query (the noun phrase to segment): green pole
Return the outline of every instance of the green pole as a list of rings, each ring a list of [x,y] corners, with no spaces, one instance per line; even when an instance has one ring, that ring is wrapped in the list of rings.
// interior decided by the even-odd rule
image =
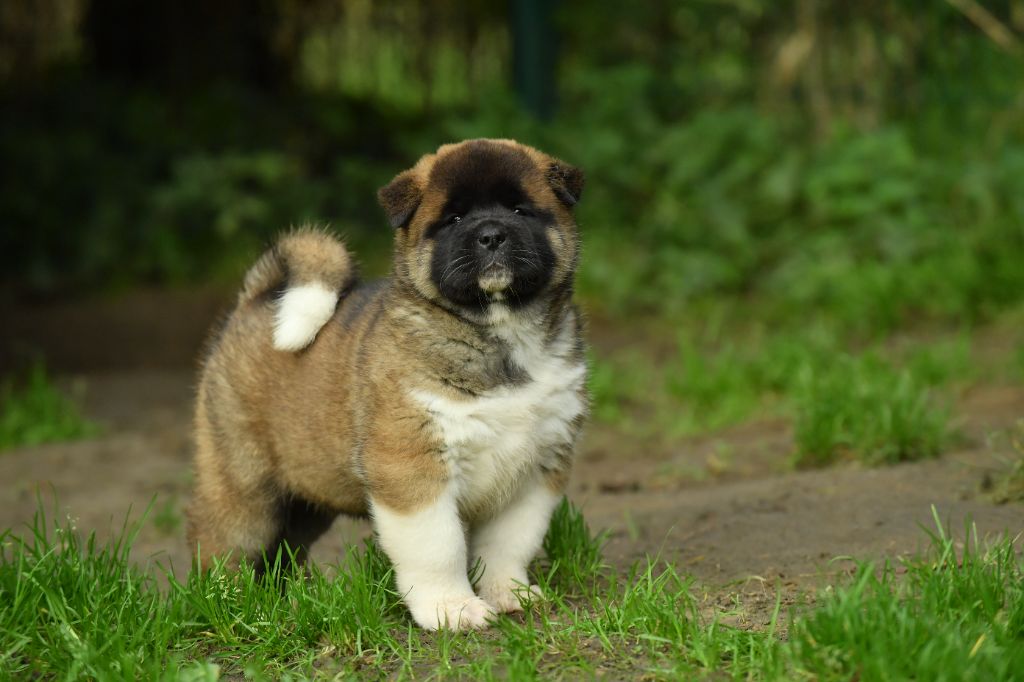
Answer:
[[[557,0],[512,0],[511,6],[512,18],[513,76],[514,88],[521,102],[527,110],[540,119],[549,119],[554,113],[557,104],[556,77],[558,45],[554,16]]]

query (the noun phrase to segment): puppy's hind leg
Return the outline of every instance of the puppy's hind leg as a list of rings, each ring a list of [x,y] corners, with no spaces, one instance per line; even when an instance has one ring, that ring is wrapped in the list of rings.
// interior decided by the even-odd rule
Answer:
[[[273,555],[268,549],[268,560],[273,561],[278,548],[283,552],[282,559],[290,559],[289,555],[281,545],[285,544],[299,566],[307,562],[310,546],[330,528],[337,514],[319,507],[302,499],[291,499],[284,504],[283,522],[281,534]]]
[[[209,569],[217,559],[221,559],[231,568],[237,568],[244,558],[255,565],[258,573],[263,573],[264,567],[262,559],[264,552],[272,552],[280,532],[280,510],[276,503],[234,494],[205,494],[197,492],[188,511],[189,541],[194,556],[203,570]]]
[[[253,562],[262,571],[262,552],[272,550],[283,531],[283,506],[267,472],[258,466],[259,459],[231,449],[224,441],[218,449],[208,430],[198,429],[194,495],[188,511],[188,541],[195,557],[204,571],[212,566],[215,558],[223,559],[232,567],[237,567],[243,557]],[[248,467],[236,466],[241,459],[247,460]]]
[[[280,502],[274,496],[239,492],[215,476],[200,481],[188,511],[188,538],[195,558],[203,570],[209,569],[216,559],[223,559],[230,568],[237,568],[243,558],[253,563],[260,574],[264,569],[262,558],[265,551],[270,559],[282,532],[282,512]]]

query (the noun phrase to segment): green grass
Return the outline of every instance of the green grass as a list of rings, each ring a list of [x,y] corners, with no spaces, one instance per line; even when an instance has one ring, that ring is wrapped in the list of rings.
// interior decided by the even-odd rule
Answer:
[[[932,549],[928,556],[904,562],[901,566],[861,564],[851,583],[833,591],[804,617],[795,619],[789,633],[788,653],[795,668],[821,679],[848,679],[853,675],[865,680],[919,679],[946,680],[1017,680],[1024,669],[1024,570],[1013,544],[1008,538],[984,551],[980,549],[976,529],[966,534],[964,547],[946,535],[936,517],[936,531],[931,533]]]
[[[76,404],[56,387],[41,363],[32,365],[23,383],[9,378],[0,383],[0,450],[23,446],[32,446],[48,442],[78,439],[96,435],[98,427],[83,417]]]
[[[1019,419],[1015,425],[1004,433],[996,433],[989,444],[1003,451],[995,454],[1001,465],[1001,470],[989,483],[988,497],[993,501],[999,504],[1014,502],[1024,502],[1024,419]]]
[[[716,322],[713,315],[705,324],[684,325],[674,352],[659,360],[621,352],[607,356],[594,355],[591,383],[595,419],[629,431],[676,437],[714,431],[759,416],[786,417],[794,423],[794,463],[799,466],[818,466],[843,458],[853,458],[872,465],[935,456],[950,441],[949,408],[951,388],[976,380],[979,372],[970,359],[969,337],[961,335],[921,344],[873,344],[858,349],[826,325],[766,332],[763,327],[737,328],[737,322]]]
[[[702,588],[671,564],[648,558],[621,572],[602,564],[599,538],[591,534],[578,511],[566,503],[558,511],[533,575],[549,596],[523,617],[502,617],[486,632],[429,634],[414,628],[394,589],[390,564],[374,542],[350,549],[335,571],[312,567],[307,575],[271,570],[268,580],[256,580],[251,569],[168,576],[169,587],[158,588],[154,567],[134,567],[127,556],[137,528],[128,528],[110,545],[84,539],[65,526],[53,530],[40,512],[27,540],[4,534],[0,576],[0,676],[7,678],[78,679],[215,679],[221,675],[243,675],[249,679],[307,678],[488,679],[589,678],[601,673],[614,678],[853,679],[1011,679],[1024,665],[1024,570],[1009,538],[983,549],[974,536],[964,547],[940,530],[932,534],[932,551],[899,566],[860,564],[853,579],[788,613],[788,637],[779,637],[786,618],[778,606],[767,628],[751,630],[728,626],[704,603]]]
[[[612,358],[604,358],[592,352],[589,361],[589,370],[588,385],[591,396],[591,407],[592,415],[601,422],[616,424],[628,430],[634,420],[632,413],[636,407],[643,406],[649,395],[650,387],[655,380],[653,364],[640,354],[619,354]]]
[[[947,411],[935,405],[927,387],[910,368],[897,369],[870,353],[857,357],[838,353],[827,366],[807,370],[796,400],[795,421],[796,460],[797,465],[824,465],[847,454],[870,464],[890,463],[937,456],[950,437]]]
[[[172,494],[163,498],[159,503],[154,498],[154,505],[152,513],[152,521],[154,526],[161,535],[172,535],[178,532],[181,528],[183,519],[180,511],[181,505],[176,495]]]

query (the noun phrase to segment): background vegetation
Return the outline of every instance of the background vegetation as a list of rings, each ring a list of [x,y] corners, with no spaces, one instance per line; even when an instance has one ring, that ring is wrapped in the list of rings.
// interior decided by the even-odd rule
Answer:
[[[896,366],[880,344],[906,329],[962,333],[1017,307],[1024,293],[1024,5],[1020,0],[842,3],[819,0],[732,0],[596,5],[580,0],[499,3],[338,0],[135,3],[125,0],[11,1],[0,15],[0,152],[8,172],[0,188],[0,268],[7,295],[21,298],[215,282],[233,286],[246,264],[284,227],[310,220],[330,223],[357,249],[372,275],[386,272],[390,236],[373,198],[376,189],[421,154],[446,141],[472,136],[509,136],[540,146],[587,169],[588,188],[578,214],[587,245],[578,287],[599,333],[627,320],[639,321],[649,346],[640,354],[602,351],[593,359],[597,417],[626,425],[635,414],[662,415],[645,426],[677,433],[721,427],[774,404],[798,421],[799,461],[822,463],[852,449],[874,462],[933,454],[948,434],[930,393],[970,363],[943,365],[938,378]],[[876,406],[887,418],[882,433],[865,432],[863,406]],[[827,362],[835,353],[853,353],[849,362]],[[854,390],[849,375],[870,377]],[[882,358],[859,360],[866,348]]]
[[[828,3],[817,0],[670,2],[595,7],[581,0],[557,3],[557,111],[541,121],[521,106],[511,85],[517,35],[536,35],[541,25],[512,21],[502,3],[342,0],[234,2],[145,3],[104,0],[14,1],[0,18],[7,40],[0,54],[0,150],[8,171],[0,193],[3,273],[23,294],[160,283],[186,283],[236,272],[276,231],[304,219],[329,222],[356,242],[385,249],[390,237],[374,203],[374,189],[436,144],[472,135],[513,136],[564,156],[589,171],[589,187],[579,215],[588,243],[580,287],[591,305],[615,315],[673,315],[708,297],[767,298],[780,315],[805,319],[826,311],[859,333],[882,332],[919,319],[975,320],[1018,300],[1024,290],[1024,60],[1017,32],[1024,28],[1024,10],[1018,1],[931,3],[925,12],[917,2]]]
[[[18,446],[31,446],[52,441],[72,440],[96,435],[99,431],[98,426],[83,418],[75,401],[55,386],[41,363],[36,363],[19,383],[7,377],[0,384],[0,450]]]

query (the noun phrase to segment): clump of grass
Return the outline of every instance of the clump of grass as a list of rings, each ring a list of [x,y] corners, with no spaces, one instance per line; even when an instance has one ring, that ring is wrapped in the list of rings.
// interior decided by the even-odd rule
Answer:
[[[132,671],[142,677],[158,675],[182,616],[176,600],[161,598],[152,577],[130,566],[127,555],[138,528],[125,528],[119,538],[102,546],[93,535],[82,541],[70,522],[51,530],[43,513],[38,513],[29,538],[24,539],[5,533],[0,540],[3,550],[0,560],[0,657],[0,672],[12,677],[104,678],[117,670]]]
[[[961,333],[952,339],[915,347],[897,356],[897,361],[923,386],[939,386],[955,381],[970,381],[978,377],[978,369],[971,359],[969,337]]]
[[[1024,455],[1012,464],[1010,469],[1002,479],[993,494],[993,498],[997,503],[1002,504],[1013,502],[1020,502],[1024,501]]]
[[[738,423],[754,414],[783,406],[792,392],[801,368],[821,364],[838,346],[828,329],[812,328],[799,333],[778,332],[767,335],[761,329],[749,330],[742,334],[731,330],[726,335],[721,324],[711,324],[699,336],[688,333],[679,334],[676,356],[669,361],[662,372],[663,394],[676,403],[675,409],[660,411],[672,413],[668,429],[674,436],[717,429]],[[740,342],[733,340],[737,336],[745,338]]]
[[[176,496],[170,495],[163,500],[155,509],[152,516],[153,524],[157,531],[164,535],[173,535],[178,531],[182,524],[182,516],[179,510],[179,502]]]
[[[963,548],[944,532],[937,518],[929,555],[903,562],[904,577],[900,577],[894,567],[886,563],[880,570],[869,562],[860,564],[851,583],[827,594],[814,610],[792,622],[786,653],[796,678],[886,680],[898,679],[1001,680],[1017,679],[1024,666],[1024,568],[1008,537],[986,550],[980,548],[976,531],[968,534]]]
[[[620,361],[597,357],[593,353],[589,359],[588,387],[591,399],[591,413],[594,418],[604,423],[619,423],[626,418],[625,404],[630,400],[628,382],[633,376],[625,371]]]
[[[579,509],[564,497],[553,514],[550,526],[543,543],[543,558],[534,564],[534,573],[541,575],[545,585],[558,588],[561,592],[570,593],[576,589],[592,587],[601,575],[605,567],[602,554],[602,548],[606,539],[604,534],[593,534]]]
[[[37,362],[29,370],[23,383],[7,378],[0,386],[0,450],[23,446],[32,446],[54,441],[71,440],[89,437],[98,433],[98,426],[83,417],[74,401],[58,390],[49,376],[43,364]]]
[[[989,496],[994,502],[1001,504],[1024,501],[1024,419],[1020,419],[1008,432],[998,435],[997,441],[1005,440],[1008,452],[1005,456],[997,455],[999,459],[1005,461],[1006,469],[988,483]]]
[[[802,388],[796,397],[795,416],[796,464],[803,466],[825,465],[843,456],[851,456],[871,464],[887,463],[931,457],[938,454],[950,435],[947,410],[935,404],[927,387],[906,369],[897,369],[872,354],[856,357],[838,353],[829,365],[805,369]]]
[[[654,369],[651,363],[645,358],[636,354],[617,354],[610,356],[601,356],[592,353],[588,359],[589,368],[588,383],[591,399],[591,414],[594,419],[604,423],[615,424],[619,427],[627,430],[633,426],[634,413],[637,408],[642,409],[649,398]]]
[[[685,406],[684,419],[678,420],[674,432],[686,432],[701,429],[715,429],[745,419],[761,401],[762,392],[755,375],[756,369],[751,358],[732,345],[727,345],[713,353],[702,352],[690,338],[680,340],[678,356],[665,376],[665,391]]]

